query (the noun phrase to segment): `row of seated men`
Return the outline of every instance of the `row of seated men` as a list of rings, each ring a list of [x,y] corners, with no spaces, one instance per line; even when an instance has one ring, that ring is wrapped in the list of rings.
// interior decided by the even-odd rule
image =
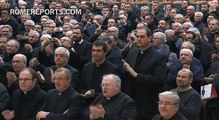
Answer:
[[[53,77],[55,88],[50,90],[46,94],[45,91],[41,90],[37,83],[38,76],[36,71],[31,68],[24,68],[20,73],[18,78],[19,84],[19,89],[16,90],[11,98],[10,98],[6,88],[0,83],[1,94],[0,98],[1,102],[0,106],[1,108],[1,119],[12,120],[10,119],[19,120],[43,120],[41,119],[50,120],[98,120],[102,119],[107,120],[139,120],[138,115],[137,105],[135,101],[128,95],[121,91],[121,81],[120,77],[114,74],[107,74],[102,77],[101,85],[102,93],[98,95],[88,108],[84,108],[83,103],[83,95],[79,94],[71,85],[72,80],[72,73],[67,69],[63,67],[59,67],[55,72]],[[192,72],[188,69],[181,69],[177,74],[176,84],[177,82],[177,88],[172,90],[159,93],[157,101],[157,106],[154,106],[157,111],[155,115],[149,119],[156,120],[199,120],[199,114],[201,109],[202,103],[200,96],[191,86],[193,80],[193,76]],[[17,56],[22,58],[23,56],[19,54]],[[147,109],[153,109],[148,107],[147,107]]]

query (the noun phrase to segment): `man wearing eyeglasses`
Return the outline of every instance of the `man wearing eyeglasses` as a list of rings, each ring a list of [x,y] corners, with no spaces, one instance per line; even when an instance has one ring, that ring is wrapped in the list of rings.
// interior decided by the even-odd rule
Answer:
[[[179,110],[179,107],[180,99],[178,95],[174,93],[169,91],[166,91],[159,94],[159,100],[158,105],[159,113],[161,114],[154,116],[155,117],[151,120],[187,120],[184,116]]]
[[[50,120],[81,120],[82,104],[83,102],[82,97],[77,91],[72,88],[71,83],[72,77],[71,79],[72,74],[68,69],[61,67],[55,71],[53,79],[55,85],[55,89],[53,89],[47,92],[46,98],[40,111],[37,113],[36,120],[43,120],[41,119]]]
[[[29,68],[25,69],[19,74],[19,88],[21,89],[17,89],[14,93],[9,104],[8,105],[7,109],[5,109],[2,113],[2,114],[6,120],[12,120],[10,119],[17,120],[34,120],[37,113],[40,110],[41,106],[42,105],[45,98],[45,92],[41,90],[39,86],[36,84],[37,80],[37,74],[33,69]]]
[[[107,120],[135,120],[136,118],[137,113],[136,106],[134,100],[127,95],[120,91],[121,89],[121,80],[117,75],[111,74],[107,74],[103,76],[103,77],[101,85],[102,90],[102,94],[99,94],[96,98],[91,105],[89,109],[90,110],[89,115],[90,120],[98,120],[102,119]]]

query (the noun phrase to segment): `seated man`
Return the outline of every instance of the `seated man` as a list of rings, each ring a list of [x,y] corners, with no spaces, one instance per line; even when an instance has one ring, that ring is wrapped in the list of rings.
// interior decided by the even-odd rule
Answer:
[[[102,89],[102,94],[99,94],[93,102],[91,106],[90,107],[90,114],[89,116],[90,120],[97,120],[101,119],[108,120],[135,120],[136,118],[137,113],[136,106],[134,100],[127,95],[120,91],[121,87],[121,80],[117,75],[111,74],[106,74],[108,75],[104,75],[103,78],[101,85]]]
[[[72,88],[71,83],[71,79],[72,73],[66,68],[60,67],[55,71],[53,79],[54,81],[55,87],[56,89],[49,90],[47,93],[46,99],[41,109],[41,111],[39,111],[36,117],[36,120],[40,120],[45,118],[45,120],[73,120],[71,119],[77,120],[81,120],[82,105],[83,101],[83,100],[81,96],[77,91]]]
[[[166,92],[163,92],[159,94],[159,98],[158,107],[160,114],[155,116],[154,117],[152,120],[187,120],[184,116],[179,110],[180,99],[178,95],[174,93],[169,91],[164,91]]]
[[[45,97],[45,92],[41,90],[39,86],[36,84],[37,80],[37,74],[34,70],[30,68],[27,68],[20,72],[19,77],[19,85],[20,89],[18,89],[14,92],[10,102],[6,109],[2,112],[2,114],[6,120],[12,120],[10,119],[17,120],[34,120],[37,113],[40,109],[42,104],[43,104]]]
[[[181,69],[177,74],[176,82],[177,86],[178,87],[174,90],[172,91],[176,91],[178,94],[180,98],[180,108],[179,108],[181,113],[189,120],[199,120],[199,116],[202,104],[201,98],[198,92],[191,87],[191,83],[193,82],[193,73],[188,69]]]

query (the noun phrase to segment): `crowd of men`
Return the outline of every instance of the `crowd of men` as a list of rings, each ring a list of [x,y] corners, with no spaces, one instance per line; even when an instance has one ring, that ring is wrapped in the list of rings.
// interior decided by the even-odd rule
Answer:
[[[201,86],[208,84],[213,84],[219,94],[219,19],[219,2],[216,0],[201,3],[199,10],[187,0],[182,0],[180,7],[176,8],[172,3],[161,3],[157,0],[151,1],[151,6],[134,4],[129,2],[123,2],[119,4],[109,3],[105,3],[101,1],[94,2],[74,0],[76,1],[62,0],[53,1],[45,0],[0,0],[0,103],[0,120],[99,120],[206,120],[219,120],[219,98],[214,98],[206,100],[201,99]],[[64,12],[35,14],[18,14],[12,13],[11,9],[18,10],[67,10],[71,9],[81,11],[80,14],[65,14]]]

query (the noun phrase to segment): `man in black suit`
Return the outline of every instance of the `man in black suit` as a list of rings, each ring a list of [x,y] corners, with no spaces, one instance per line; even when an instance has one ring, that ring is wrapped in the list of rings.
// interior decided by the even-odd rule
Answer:
[[[54,80],[55,88],[47,92],[47,95],[42,107],[41,109],[42,110],[37,113],[36,120],[41,120],[43,119],[48,120],[81,120],[82,105],[83,101],[81,95],[75,90],[71,87],[71,73],[68,69],[61,67],[55,71],[53,79]]]
[[[95,96],[102,92],[100,86],[102,78],[103,75],[112,73],[113,74],[119,75],[120,73],[120,69],[112,63],[106,59],[107,49],[107,44],[103,41],[95,41],[92,48],[92,62],[85,64],[82,70],[81,81],[80,81],[82,84],[81,92],[85,100],[85,107],[88,107],[86,106],[91,104],[90,103],[94,100]]]
[[[136,34],[137,38],[136,43],[138,47],[131,50],[128,54],[125,61],[123,61],[124,63],[124,68],[126,72],[126,78],[124,83],[126,83],[126,87],[125,88],[132,98],[136,101],[138,114],[137,119],[140,120],[151,120],[154,115],[158,113],[157,108],[156,110],[157,104],[157,102],[156,104],[158,94],[163,87],[163,82],[165,77],[167,66],[166,68],[166,63],[165,56],[160,53],[154,49],[151,45],[151,38],[152,34],[150,30],[148,29],[138,29]]]
[[[70,56],[70,52],[66,48],[62,47],[58,47],[57,49],[56,47],[55,54],[55,58],[54,56],[55,65],[53,66],[49,66],[51,67],[46,68],[44,74],[45,80],[41,80],[42,86],[41,86],[44,90],[48,91],[47,90],[54,88],[54,81],[52,79],[54,73],[56,69],[60,68],[61,67],[67,68],[70,72],[71,70],[72,76],[72,80],[74,84],[73,85],[75,89],[77,86],[77,85],[79,78],[79,74],[78,70],[77,70],[68,64],[68,61]]]

